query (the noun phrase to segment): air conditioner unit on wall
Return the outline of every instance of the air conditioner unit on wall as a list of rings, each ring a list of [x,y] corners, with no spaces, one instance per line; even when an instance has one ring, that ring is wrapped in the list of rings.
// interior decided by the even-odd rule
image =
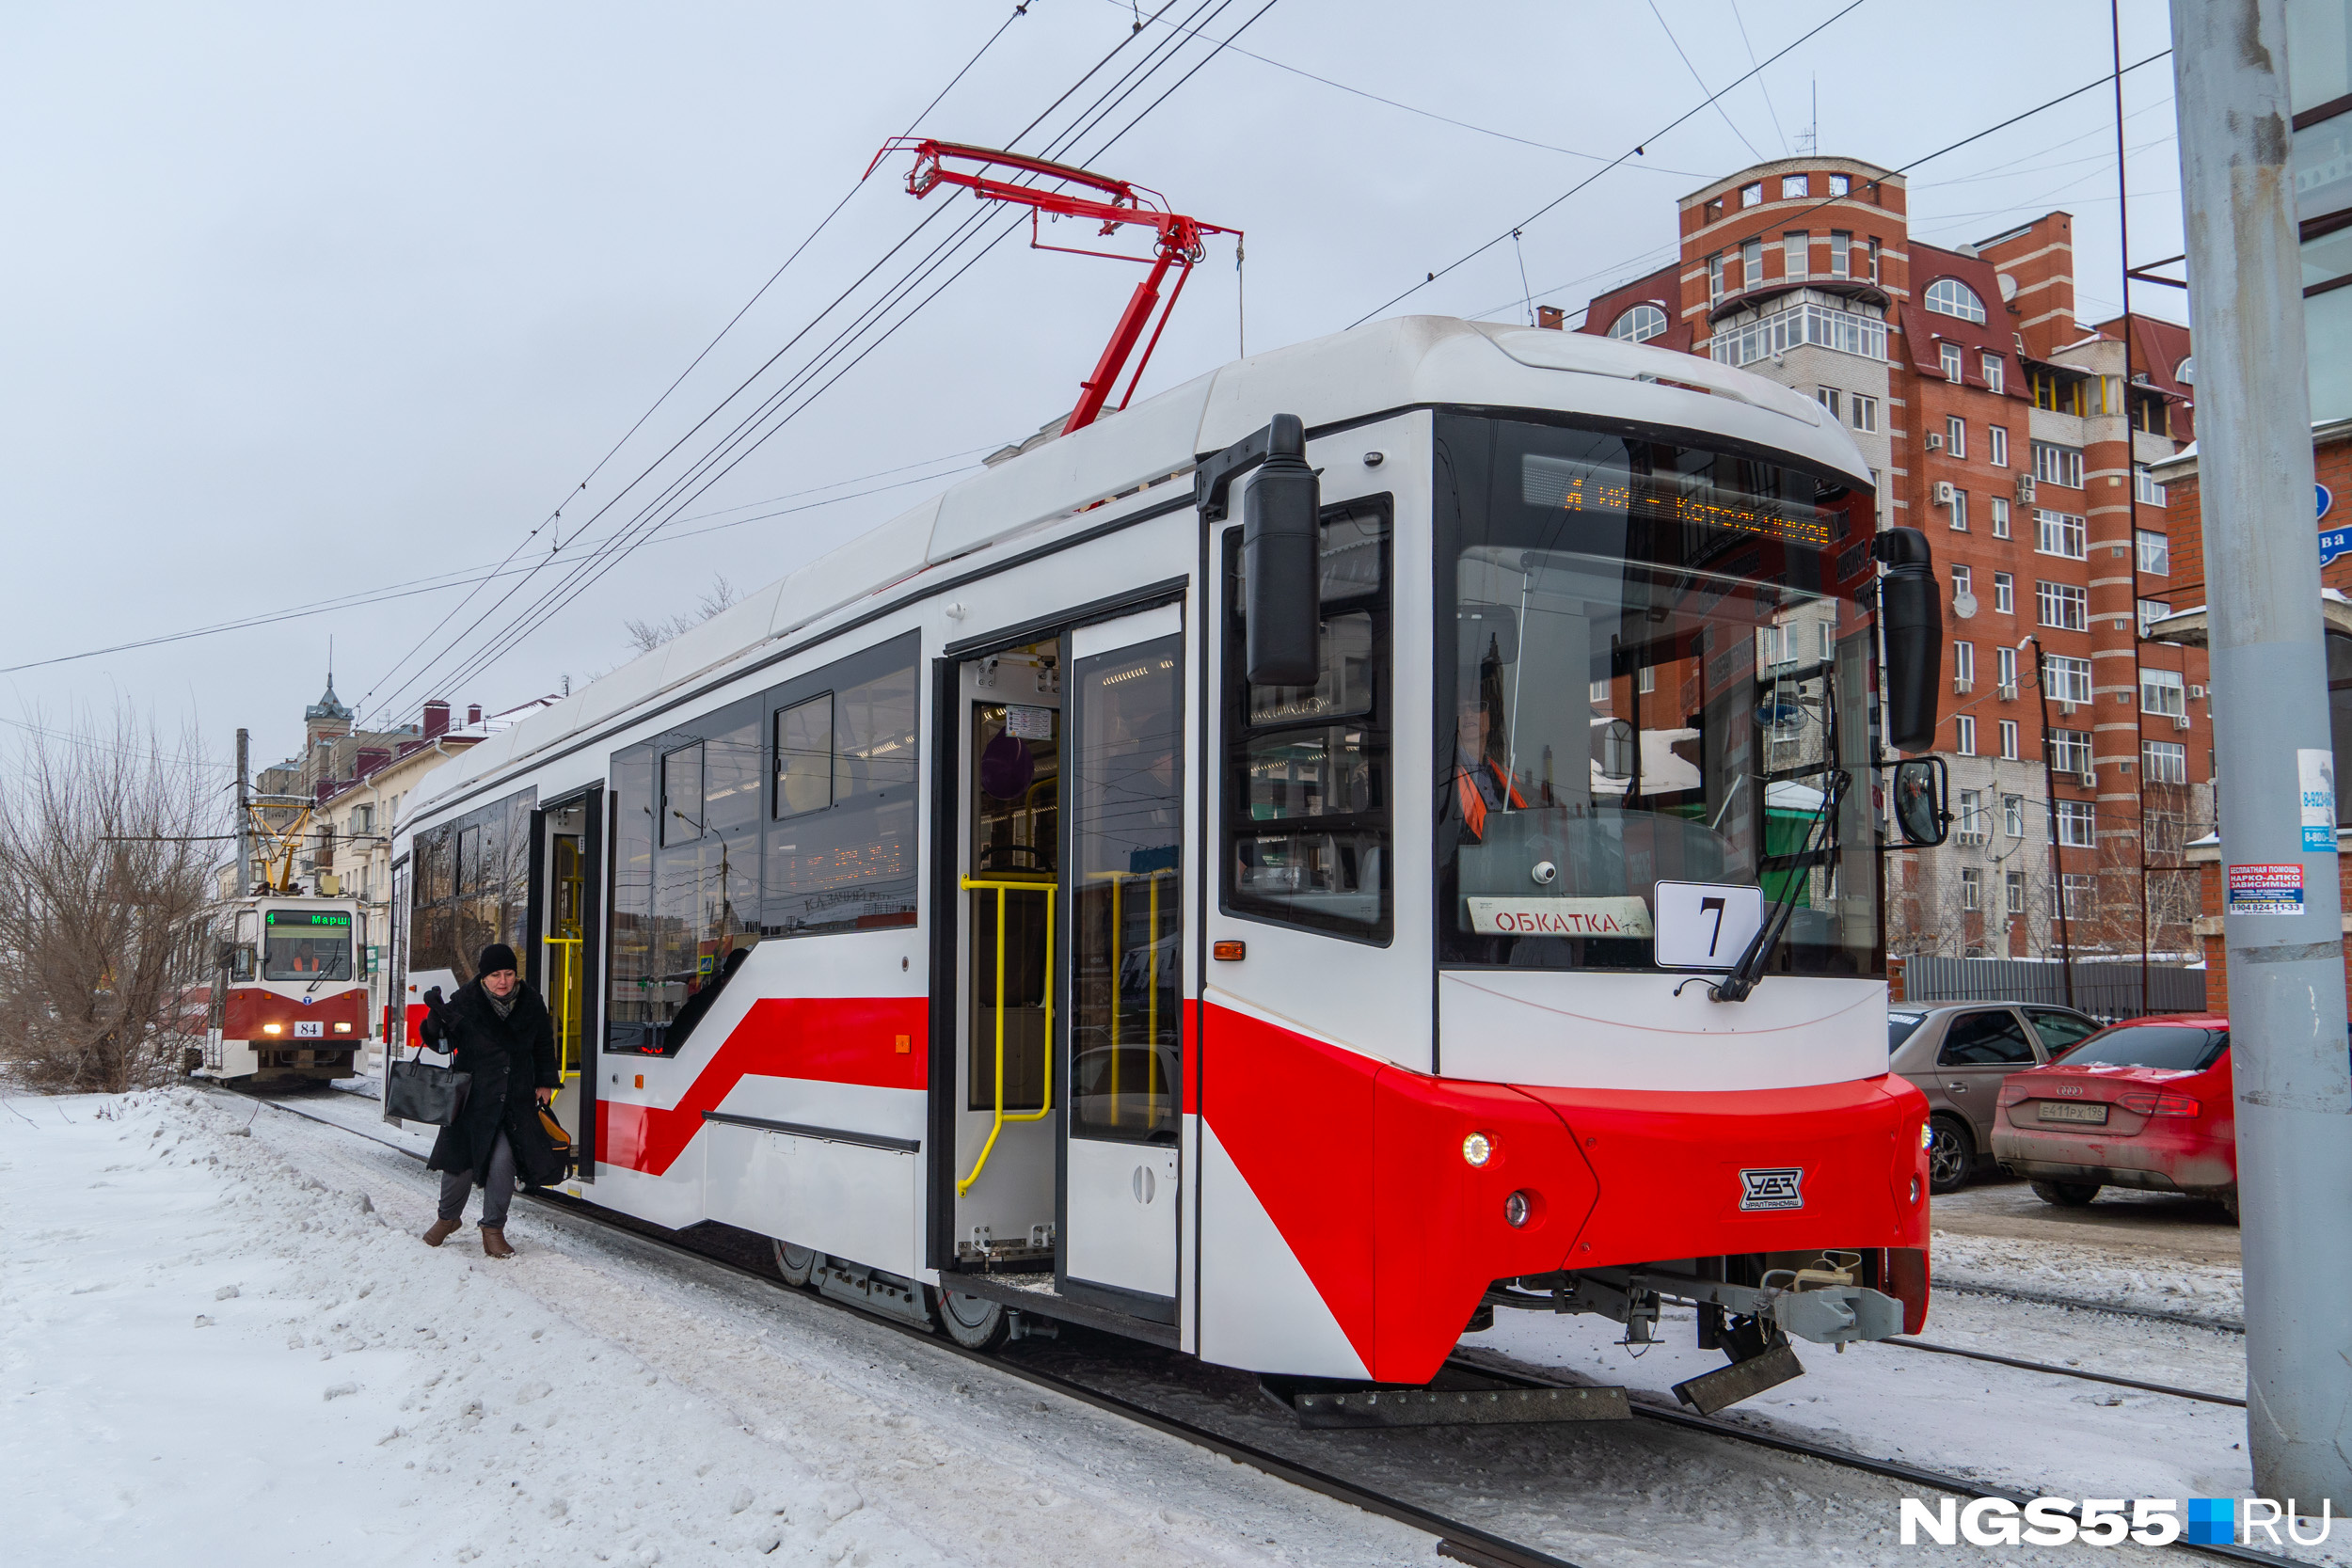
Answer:
[[[2096,787],[2096,774],[2095,769],[2084,771],[2080,776],[2080,783],[2083,787],[2088,788]]]
[[[2058,704],[2058,709],[2061,716],[2066,717],[2073,717],[2076,710],[2076,705],[2073,702],[2061,700]]]
[[[1926,451],[1939,451],[1944,449],[1945,441],[1943,435],[1936,433],[1927,433],[1924,437]]]
[[[1962,695],[1972,694],[1974,689],[1973,680],[1963,677],[1955,677],[1954,684],[1955,694]]]
[[[1936,482],[1933,487],[1933,504],[1940,506],[1948,506],[1952,504],[1955,494],[1955,485],[1949,482]]]
[[[2187,715],[2178,715],[2173,717],[2176,730],[2189,730],[2193,724],[2191,720]]]
[[[2036,479],[2029,473],[2020,473],[2015,480],[2015,492],[2017,499],[2022,502],[2030,504],[2035,499],[2036,488]]]
[[[2201,685],[2191,685],[2188,689],[2187,695],[2193,699],[2203,699],[2207,693],[2207,689]]]
[[[2000,700],[2005,701],[2016,701],[2019,695],[2019,687],[2015,684],[2001,684],[1997,689]]]

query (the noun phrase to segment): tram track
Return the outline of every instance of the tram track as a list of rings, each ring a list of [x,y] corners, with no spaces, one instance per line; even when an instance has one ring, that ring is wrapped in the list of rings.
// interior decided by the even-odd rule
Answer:
[[[1939,1291],[1993,1297],[2062,1308],[2086,1311],[2242,1335],[2246,1332],[2242,1321],[2162,1310],[2033,1291],[1975,1283],[1951,1283],[1938,1281],[1934,1288]]]
[[[833,1306],[923,1345],[1144,1426],[1323,1496],[1431,1534],[1438,1556],[1486,1568],[1579,1568],[1568,1560],[1313,1465],[1067,1376],[1000,1354],[967,1350],[942,1335],[788,1286],[771,1271],[691,1243],[677,1232],[614,1213],[560,1193],[522,1188],[516,1196],[552,1216],[804,1300]],[[2037,1495],[1897,1460],[1877,1458],[1789,1434],[1668,1406],[1636,1394],[1629,1402],[1635,1419],[1797,1457],[1964,1499],[1997,1498],[2020,1506]],[[1900,1338],[1888,1342],[1910,1351],[1962,1356],[2042,1374],[2243,1408],[2238,1398]],[[1447,1365],[1484,1377],[1533,1387],[1579,1388],[1503,1357],[1473,1350],[1456,1353]],[[423,1164],[418,1151],[267,1095],[218,1086],[212,1092],[237,1098],[359,1138]],[[2172,1547],[2226,1560],[2284,1568],[2292,1560],[2245,1547],[2175,1542]],[[2107,1309],[2072,1301],[2058,1304]]]

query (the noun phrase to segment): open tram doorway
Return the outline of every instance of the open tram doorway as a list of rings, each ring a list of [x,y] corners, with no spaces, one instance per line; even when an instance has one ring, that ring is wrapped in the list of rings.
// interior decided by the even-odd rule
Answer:
[[[594,1181],[596,1107],[595,976],[601,961],[605,790],[599,785],[532,813],[532,893],[527,928],[526,974],[547,1006],[553,1027],[562,1083],[552,1109],[572,1143],[572,1175],[578,1180]]]
[[[1066,1297],[1157,1324],[1176,1323],[1183,995],[1184,648],[1181,607],[1170,604],[961,661],[945,670],[941,686],[957,793],[940,821],[954,839],[941,895],[954,913],[934,952],[946,1033],[936,1058],[946,1101],[933,1124],[951,1164],[935,1190],[950,1222],[932,1232],[941,1265],[968,1274],[1023,1275]]]

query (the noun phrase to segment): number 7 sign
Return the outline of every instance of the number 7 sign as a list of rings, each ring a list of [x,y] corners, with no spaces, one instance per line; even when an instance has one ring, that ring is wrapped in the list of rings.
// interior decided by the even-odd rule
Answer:
[[[1724,971],[1734,967],[1763,921],[1763,901],[1760,886],[1662,881],[1654,884],[1655,960],[1661,968]]]

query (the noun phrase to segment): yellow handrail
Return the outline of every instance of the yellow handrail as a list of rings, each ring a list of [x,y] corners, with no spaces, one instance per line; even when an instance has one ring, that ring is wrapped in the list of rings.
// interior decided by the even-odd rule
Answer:
[[[582,938],[543,937],[543,943],[559,947],[561,965],[555,1018],[560,1061],[560,1076],[567,1080],[578,1076],[577,1054],[579,1024],[572,978],[573,964],[580,955],[575,951],[582,946]]]
[[[1123,972],[1122,892],[1128,879],[1148,879],[1150,941],[1147,944],[1147,1098],[1145,1125],[1156,1120],[1156,1102],[1159,1090],[1158,1057],[1157,935],[1161,881],[1180,875],[1173,867],[1148,872],[1102,872],[1089,874],[1089,879],[1111,882],[1112,978],[1110,1004],[1110,1075],[1111,1119],[1115,1126],[1124,1121],[1120,1092],[1120,978]]]
[[[968,891],[995,891],[995,925],[993,1116],[992,1130],[970,1173],[958,1181],[958,1196],[966,1196],[983,1171],[1005,1123],[1041,1121],[1052,1112],[1053,1005],[1056,885],[1052,883],[973,879],[962,876],[960,886]],[[1043,1012],[1043,1084],[1040,1109],[1033,1112],[1009,1113],[1005,1109],[1006,920],[1006,895],[1012,891],[1042,893],[1046,902]]]

